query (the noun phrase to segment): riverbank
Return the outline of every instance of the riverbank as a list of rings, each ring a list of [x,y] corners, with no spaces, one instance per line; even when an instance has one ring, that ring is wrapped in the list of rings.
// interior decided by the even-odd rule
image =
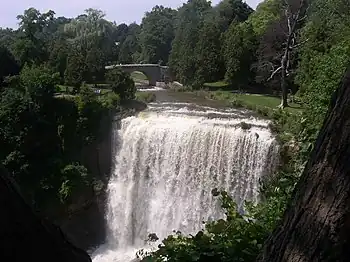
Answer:
[[[216,106],[229,107],[246,109],[251,111],[264,118],[272,120],[272,124],[270,126],[271,130],[276,134],[282,145],[284,144],[288,144],[295,140],[294,136],[299,132],[297,130],[300,125],[294,123],[299,123],[303,112],[303,109],[301,105],[294,103],[290,103],[288,107],[283,109],[283,110],[278,107],[280,103],[280,98],[278,97],[266,94],[259,94],[239,93],[232,90],[217,91],[199,90],[191,91],[185,88],[181,88],[179,89],[173,89],[173,93],[179,93],[174,96],[191,97],[191,100],[198,101],[208,101],[208,103],[215,103]]]
[[[281,101],[279,97],[274,96],[266,94],[257,94],[241,93],[235,92],[231,90],[208,91],[204,90],[194,91],[181,90],[181,92],[188,94],[194,94],[207,99],[223,101],[226,105],[234,107],[241,107],[255,111],[265,116],[268,114],[263,111],[279,110],[278,107]],[[301,105],[294,103],[290,103],[288,107],[284,109],[286,112],[296,114],[301,113],[302,109]]]

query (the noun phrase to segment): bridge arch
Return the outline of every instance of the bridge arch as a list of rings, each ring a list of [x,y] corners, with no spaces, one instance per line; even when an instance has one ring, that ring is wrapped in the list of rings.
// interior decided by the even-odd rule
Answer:
[[[136,84],[146,85],[150,85],[150,76],[148,76],[145,72],[138,70],[134,69],[136,70],[130,72],[131,77],[132,77]]]
[[[164,82],[166,78],[168,81],[169,79],[170,73],[168,67],[164,66],[161,66],[157,64],[123,64],[125,65],[119,64],[121,65],[117,65],[107,66],[106,69],[108,70],[116,68],[119,68],[125,72],[131,73],[137,71],[141,72],[148,78],[149,84],[150,85],[155,87],[157,82]],[[172,79],[169,80],[172,81]]]

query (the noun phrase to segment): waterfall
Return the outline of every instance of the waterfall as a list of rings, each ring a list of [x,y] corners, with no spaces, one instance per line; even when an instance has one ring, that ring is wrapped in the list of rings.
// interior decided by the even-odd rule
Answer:
[[[125,254],[131,252],[130,260],[134,257],[137,249],[143,247],[149,233],[155,233],[162,240],[174,230],[178,230],[184,233],[195,233],[203,227],[202,221],[217,219],[223,216],[217,197],[212,196],[211,191],[215,188],[227,190],[241,208],[245,200],[259,201],[259,181],[262,177],[271,173],[276,165],[278,148],[275,139],[268,129],[268,121],[256,119],[247,112],[239,110],[221,110],[189,104],[164,103],[151,105],[148,111],[122,120],[120,129],[115,131],[115,143],[117,147],[114,161],[115,165],[108,187],[107,219],[108,237],[104,250],[96,252],[94,261],[129,261]]]

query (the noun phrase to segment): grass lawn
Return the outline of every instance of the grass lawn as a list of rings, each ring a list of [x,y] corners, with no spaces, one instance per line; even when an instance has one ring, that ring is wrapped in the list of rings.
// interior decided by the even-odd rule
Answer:
[[[281,101],[281,99],[277,97],[269,96],[265,95],[249,94],[232,94],[237,97],[238,100],[240,100],[245,103],[251,105],[258,105],[266,107],[273,109],[275,109],[280,105]],[[289,107],[288,107],[284,109],[288,111],[291,113],[296,112],[300,112],[302,109],[300,105],[298,104],[293,103],[289,103]]]
[[[224,81],[216,81],[218,82],[206,83],[204,84],[204,88],[205,87],[213,90],[211,91],[204,91],[204,95],[206,97],[212,99],[230,102],[231,101],[236,101],[244,106],[251,107],[249,108],[258,107],[265,107],[269,109],[277,109],[281,102],[281,98],[273,96],[268,95],[254,94],[247,94],[235,93],[229,90],[230,85]],[[291,113],[299,113],[302,109],[300,105],[294,103],[290,103],[288,108],[285,108],[285,110]],[[200,91],[196,93],[203,96],[203,92]],[[213,91],[216,89],[218,91]]]
[[[228,91],[194,91],[195,94],[209,99],[224,101],[234,107],[238,107],[242,106],[249,109],[256,111],[257,108],[264,108],[270,111],[277,109],[281,102],[281,98],[268,95],[252,94],[246,94],[236,93],[226,90]],[[290,107],[285,108],[286,111],[292,113],[298,113],[302,111],[302,107],[299,104],[291,103],[289,105]]]
[[[229,86],[229,84],[223,81],[216,81],[218,82],[206,83],[204,85],[205,87],[214,88],[225,88]]]
[[[148,78],[143,73],[138,71],[135,71],[131,73],[131,77],[133,80],[137,80],[148,81]]]
[[[66,93],[68,87],[68,92],[72,92],[73,91],[73,87],[62,85],[58,85],[58,89],[60,90],[57,90],[61,93]]]

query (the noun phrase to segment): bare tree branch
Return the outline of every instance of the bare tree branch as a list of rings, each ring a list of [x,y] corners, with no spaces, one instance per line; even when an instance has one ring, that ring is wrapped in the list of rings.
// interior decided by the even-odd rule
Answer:
[[[288,106],[287,97],[288,88],[286,79],[290,76],[290,74],[293,64],[293,55],[292,51],[305,43],[309,40],[307,39],[299,43],[298,33],[299,25],[303,21],[307,18],[307,9],[305,5],[306,0],[290,1],[292,0],[283,0],[283,17],[280,24],[281,29],[279,37],[282,37],[277,39],[270,37],[272,41],[279,41],[283,44],[279,47],[283,50],[278,50],[273,54],[270,53],[264,57],[274,64],[270,67],[272,68],[270,77],[266,80],[271,81],[276,74],[281,74],[281,82],[280,82],[282,93],[282,101],[281,106],[284,107]],[[268,65],[266,62],[264,66]],[[279,66],[276,70],[277,64]]]
[[[269,81],[275,76],[273,75],[277,74],[282,68],[282,66],[280,66],[280,67],[276,69],[276,70],[272,72],[271,76],[266,80]]]
[[[307,42],[308,42],[309,39],[307,39],[303,41],[290,47],[290,50],[294,49],[298,47],[299,47]]]

